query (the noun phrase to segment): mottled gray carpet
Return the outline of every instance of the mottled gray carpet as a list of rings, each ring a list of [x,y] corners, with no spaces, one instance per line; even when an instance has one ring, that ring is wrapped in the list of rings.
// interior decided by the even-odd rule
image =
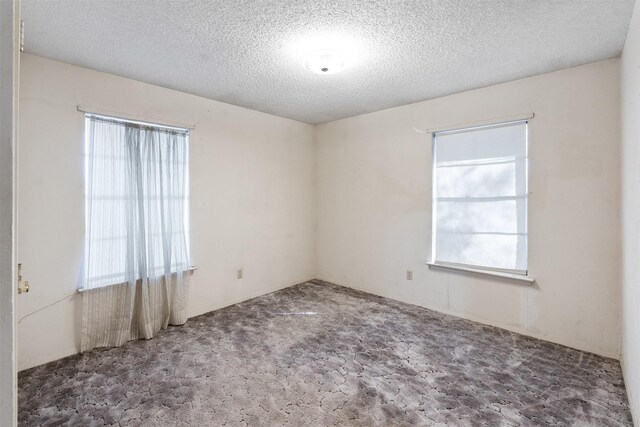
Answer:
[[[632,425],[619,362],[379,297],[320,282],[302,284],[191,319],[182,327],[171,327],[152,340],[131,342],[121,348],[99,349],[19,373],[19,425],[39,425],[260,426],[288,426],[513,425]]]

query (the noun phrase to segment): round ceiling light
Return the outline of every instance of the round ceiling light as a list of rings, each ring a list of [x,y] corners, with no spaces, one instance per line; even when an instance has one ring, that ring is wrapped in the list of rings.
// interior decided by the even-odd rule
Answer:
[[[307,70],[319,74],[334,74],[343,70],[346,66],[346,59],[341,53],[335,50],[318,50],[307,55],[304,60],[304,65]]]

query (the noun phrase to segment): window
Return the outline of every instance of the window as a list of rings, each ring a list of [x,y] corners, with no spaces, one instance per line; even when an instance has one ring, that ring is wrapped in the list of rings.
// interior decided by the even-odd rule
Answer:
[[[458,130],[433,133],[433,208],[432,263],[445,266],[456,266],[523,275],[527,275],[527,206],[528,200],[527,165],[527,121],[518,121]]]
[[[188,130],[134,122],[91,114],[87,114],[85,139],[86,157],[86,212],[85,279],[83,285],[87,289],[122,283],[134,284],[138,279],[155,278],[180,271],[184,272],[189,269],[188,178]]]

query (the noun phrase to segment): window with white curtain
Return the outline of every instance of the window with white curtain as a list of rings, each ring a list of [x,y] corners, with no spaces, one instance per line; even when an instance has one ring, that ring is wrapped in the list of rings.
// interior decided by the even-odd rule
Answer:
[[[124,283],[134,283],[139,280],[185,271],[189,268],[188,130],[148,124],[91,114],[87,114],[85,133],[86,163],[86,227],[84,288],[89,289]]]
[[[528,201],[527,120],[450,131],[434,132],[433,137],[433,204],[432,263],[447,266],[456,266],[527,275],[527,205]]]

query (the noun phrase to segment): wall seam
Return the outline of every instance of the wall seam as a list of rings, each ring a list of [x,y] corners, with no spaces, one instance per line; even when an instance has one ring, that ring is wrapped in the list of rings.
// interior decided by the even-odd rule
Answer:
[[[313,244],[313,276],[316,280],[319,276],[318,265],[318,231],[319,215],[318,211],[319,203],[319,179],[318,156],[318,141],[317,134],[318,126],[314,124],[312,128],[313,158],[313,232],[312,236]]]

